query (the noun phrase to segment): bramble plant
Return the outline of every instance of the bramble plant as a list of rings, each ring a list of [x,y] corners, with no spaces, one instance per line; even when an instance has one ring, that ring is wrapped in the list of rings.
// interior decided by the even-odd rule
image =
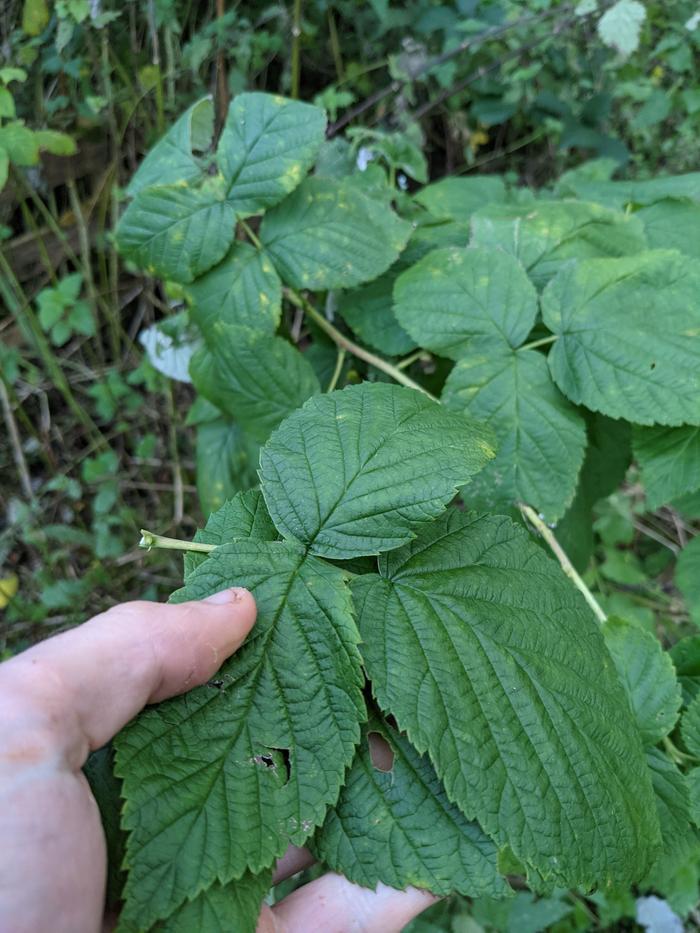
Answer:
[[[651,633],[605,613],[575,569],[587,563],[593,504],[618,486],[634,453],[651,502],[661,504],[700,488],[700,279],[695,256],[700,225],[700,174],[628,183],[611,181],[607,163],[570,172],[548,194],[510,188],[497,176],[444,179],[411,195],[392,186],[399,158],[358,171],[350,143],[324,141],[325,114],[314,106],[258,92],[235,97],[214,149],[210,100],[194,103],[150,153],[129,185],[130,201],[116,233],[122,255],[184,300],[198,335],[188,371],[200,397],[191,422],[228,456],[202,458],[202,501],[223,502],[191,543],[144,532],[144,545],[185,549],[185,584],[172,600],[198,599],[234,584],[252,589],[260,612],[251,638],[211,684],[147,710],[116,738],[116,770],[121,780],[126,853],[122,930],[252,930],[276,860],[290,844],[309,844],[322,862],[362,885],[421,886],[441,895],[504,898],[513,893],[508,879],[520,875],[538,894],[566,886],[609,894],[629,884],[662,891],[681,868],[700,865],[697,824],[700,783],[700,645],[694,636],[674,646],[683,693],[671,657]],[[367,739],[376,732],[394,753],[390,773],[374,767]],[[311,341],[299,339],[300,326],[279,334],[284,301],[306,320]],[[697,549],[690,546],[682,565],[687,593],[697,592]],[[527,532],[524,515],[560,558],[561,568]],[[245,451],[245,464],[232,475],[231,451]]]

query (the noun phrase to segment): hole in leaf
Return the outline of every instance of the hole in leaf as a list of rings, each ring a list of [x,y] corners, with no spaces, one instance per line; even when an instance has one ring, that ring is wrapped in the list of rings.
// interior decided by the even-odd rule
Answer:
[[[652,370],[655,369],[656,365],[656,363],[654,362],[652,362],[650,367]]]
[[[389,772],[393,769],[394,754],[392,748],[383,736],[375,732],[368,733],[368,742],[370,758],[374,768],[382,772]]]
[[[269,748],[268,750],[258,755],[253,756],[252,761],[258,766],[269,770],[277,775],[280,780],[280,785],[286,785],[290,778],[291,773],[290,766],[290,754],[288,749]]]

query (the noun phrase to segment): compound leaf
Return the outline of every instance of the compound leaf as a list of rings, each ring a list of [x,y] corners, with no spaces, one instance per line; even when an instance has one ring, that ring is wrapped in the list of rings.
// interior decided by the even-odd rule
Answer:
[[[492,249],[500,249],[517,257],[538,288],[542,288],[568,260],[634,254],[646,248],[643,224],[638,218],[594,204],[572,201],[542,201],[534,204],[516,205],[492,205],[482,209],[473,216],[471,245]]]
[[[261,213],[279,202],[299,185],[313,164],[325,137],[326,117],[323,110],[315,106],[274,95],[256,92],[238,94],[230,105],[217,150],[217,162],[228,187],[228,200],[239,216]]]
[[[442,355],[458,360],[468,352],[471,340],[478,334],[501,338],[504,344],[515,347],[524,341],[534,324],[537,312],[537,293],[517,259],[498,250],[446,248],[434,250],[397,278],[394,290],[395,314],[400,324],[419,345]]]
[[[203,177],[203,162],[194,155],[193,149],[204,150],[210,145],[213,129],[213,106],[211,97],[206,97],[190,106],[147,154],[129,183],[125,193],[133,197],[146,187],[168,185],[183,181],[191,182]]]
[[[418,391],[381,383],[365,383],[311,399],[281,425],[262,450],[260,472],[263,494],[274,523],[284,537],[300,541],[318,555],[341,559],[374,554],[400,546],[414,536],[416,527],[440,514],[457,490],[493,456],[489,431],[484,427],[447,410]]]
[[[265,216],[260,231],[260,238],[284,281],[297,288],[312,289],[345,288],[355,286],[381,275],[394,262],[405,245],[412,227],[383,204],[373,200],[356,188],[330,179],[312,177],[307,179],[281,204]]]
[[[179,282],[188,283],[218,263],[226,253],[233,239],[235,224],[235,213],[231,205],[224,200],[225,194],[221,177],[208,179],[198,188],[188,187],[185,183],[145,188],[138,193],[122,217],[117,230],[117,244],[122,254],[148,273]]]
[[[681,690],[677,680],[672,660],[653,634],[618,618],[610,617],[602,627],[605,641],[621,680],[627,691],[640,734],[646,747],[655,745],[671,732],[677,720],[681,704]]]
[[[223,665],[217,681],[147,710],[117,738],[117,771],[123,778],[123,827],[129,831],[126,859],[130,871],[125,891],[125,919],[149,926],[218,881],[225,884],[247,873],[263,871],[291,844],[301,844],[323,820],[327,808],[336,798],[360,735],[359,722],[365,718],[358,639],[350,595],[343,571],[308,556],[294,543],[239,539],[216,548],[188,577],[185,587],[172,596],[175,602],[200,599],[231,586],[247,586],[255,596],[258,610],[257,622],[245,646]]]
[[[700,488],[700,427],[687,425],[673,428],[658,426],[645,428],[635,427],[633,434],[633,450],[641,472],[641,478],[645,488],[647,507],[654,510],[680,496]]]
[[[676,252],[659,250],[619,259],[592,259],[564,267],[546,288],[541,299],[544,322],[558,337],[549,354],[549,364],[554,380],[565,395],[573,401],[610,416],[642,424],[679,425],[683,423],[700,424],[700,315],[697,308],[697,297],[700,292],[700,277],[691,260]]]
[[[323,862],[355,883],[374,889],[379,882],[401,889],[413,885],[443,896],[456,892],[470,896],[505,896],[509,889],[497,868],[497,848],[476,823],[468,821],[457,807],[449,801],[428,759],[419,755],[406,739],[377,718],[373,718],[366,728],[338,802],[315,837],[314,849]],[[393,758],[389,771],[381,769],[374,764],[369,743],[371,735],[377,735],[387,743]]]
[[[238,324],[269,333],[274,333],[280,321],[282,294],[280,280],[269,258],[250,245],[236,240],[222,261],[188,286],[186,291],[191,303],[191,316],[202,332],[205,338],[211,341],[213,324],[220,322]]]
[[[190,365],[191,379],[200,393],[233,418],[257,440],[263,442],[280,422],[311,396],[320,391],[320,386],[311,366],[301,353],[286,340],[243,326],[218,323],[212,326],[210,346],[195,352]]]
[[[514,855],[542,879],[567,885],[623,884],[641,876],[648,869],[659,835],[651,786],[635,724],[601,634],[584,602],[557,566],[507,517],[469,515],[453,509],[423,529],[415,542],[379,558],[379,575],[365,575],[353,581],[365,665],[381,708],[391,713],[419,752],[427,751],[451,799],[501,845],[510,845]]]
[[[451,410],[465,412],[490,424],[497,437],[497,456],[475,480],[466,495],[471,507],[494,509],[521,501],[532,504],[551,521],[559,520],[573,499],[586,445],[586,432],[583,418],[552,382],[544,355],[533,350],[513,351],[500,341],[489,338],[473,340],[469,355],[459,361],[448,378],[441,397]]]

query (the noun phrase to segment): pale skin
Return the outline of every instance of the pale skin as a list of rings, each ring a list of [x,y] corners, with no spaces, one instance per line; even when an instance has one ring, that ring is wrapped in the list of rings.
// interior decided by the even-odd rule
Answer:
[[[98,809],[81,769],[90,751],[100,748],[143,708],[209,681],[227,657],[238,649],[255,623],[256,609],[252,595],[235,587],[201,601],[172,605],[136,601],[119,605],[73,630],[51,638],[0,665],[0,929],[20,933],[97,933],[112,926],[103,916],[106,869],[106,848]],[[396,933],[436,899],[427,892],[413,889],[402,892],[380,885],[373,892],[355,885],[331,872],[295,891],[273,908],[262,907],[257,933]],[[287,877],[312,861],[308,851],[291,848],[277,865],[276,880]]]

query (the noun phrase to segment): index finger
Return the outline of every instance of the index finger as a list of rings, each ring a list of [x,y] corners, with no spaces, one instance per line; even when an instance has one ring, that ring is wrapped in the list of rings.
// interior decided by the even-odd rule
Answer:
[[[217,593],[204,600],[173,605],[144,602],[124,603],[72,630],[53,637],[0,665],[0,722],[21,737],[25,756],[59,754],[74,767],[81,767],[89,752],[103,745],[148,703],[156,702],[206,682],[245,639],[255,621],[256,609],[252,595],[246,589],[234,588]]]

